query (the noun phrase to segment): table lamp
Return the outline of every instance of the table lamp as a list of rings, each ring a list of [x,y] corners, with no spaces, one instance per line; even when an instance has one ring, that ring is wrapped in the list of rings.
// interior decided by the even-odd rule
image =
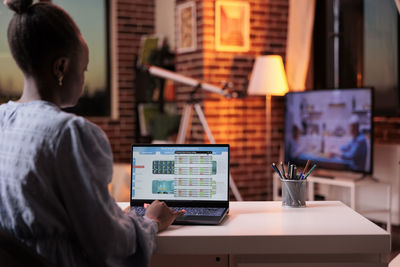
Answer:
[[[251,76],[247,92],[250,95],[266,95],[266,129],[267,151],[267,165],[271,164],[271,95],[284,95],[288,90],[286,76],[281,56],[277,55],[258,56],[253,67]],[[271,166],[268,166],[268,170],[272,170]]]

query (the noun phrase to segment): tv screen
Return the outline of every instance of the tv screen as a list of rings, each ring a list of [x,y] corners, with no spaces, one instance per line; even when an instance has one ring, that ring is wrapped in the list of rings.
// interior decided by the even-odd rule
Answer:
[[[372,88],[358,88],[356,89],[344,89],[309,91],[294,93],[287,93],[286,98],[285,127],[284,137],[285,149],[285,162],[289,161],[299,166],[304,166],[307,160],[316,163],[319,168],[368,173],[372,173],[372,137],[373,129],[372,112],[373,108],[372,101]]]

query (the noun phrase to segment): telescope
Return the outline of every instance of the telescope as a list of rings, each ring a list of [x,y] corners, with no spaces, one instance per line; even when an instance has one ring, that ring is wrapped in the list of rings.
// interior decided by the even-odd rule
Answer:
[[[202,82],[198,80],[179,74],[178,73],[154,66],[145,66],[145,69],[152,75],[161,78],[167,79],[190,86],[196,89],[195,90],[199,89],[203,89],[203,90],[221,95],[227,98],[237,98],[242,97],[243,93],[233,90],[233,91],[228,89],[231,87],[229,83],[227,83],[222,88],[212,84]]]

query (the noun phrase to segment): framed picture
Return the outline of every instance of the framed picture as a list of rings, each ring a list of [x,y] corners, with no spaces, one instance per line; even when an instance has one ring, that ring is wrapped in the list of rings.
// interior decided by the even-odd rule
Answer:
[[[197,47],[197,35],[196,26],[197,28],[196,19],[196,6],[194,1],[193,1],[177,5],[177,52],[182,53],[195,51]]]
[[[248,2],[224,1],[217,1],[215,9],[215,45],[217,51],[224,51],[245,52],[249,50],[250,44],[249,28],[250,14],[250,7]]]

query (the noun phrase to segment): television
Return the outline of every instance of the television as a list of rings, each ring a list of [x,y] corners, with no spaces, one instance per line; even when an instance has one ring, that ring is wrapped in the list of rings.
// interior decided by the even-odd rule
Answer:
[[[373,144],[373,88],[358,88],[356,89],[330,89],[288,93],[285,97],[285,128],[284,132],[285,162],[290,162],[302,168],[309,161],[316,164],[319,169],[346,171],[368,174],[372,174]]]

